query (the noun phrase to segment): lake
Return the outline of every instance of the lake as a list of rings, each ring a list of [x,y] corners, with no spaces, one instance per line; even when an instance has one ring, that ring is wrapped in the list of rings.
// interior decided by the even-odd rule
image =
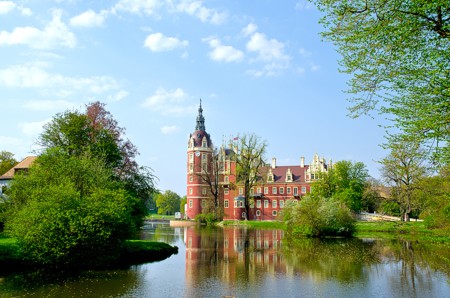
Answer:
[[[308,239],[286,240],[282,230],[252,229],[237,227],[216,228],[198,227],[171,227],[166,223],[146,223],[141,235],[142,239],[165,242],[179,247],[179,253],[163,261],[134,266],[126,270],[90,271],[71,276],[61,274],[50,276],[37,272],[0,277],[0,297],[210,297],[428,297],[450,297],[450,252],[447,245],[424,243],[416,241],[361,239]]]

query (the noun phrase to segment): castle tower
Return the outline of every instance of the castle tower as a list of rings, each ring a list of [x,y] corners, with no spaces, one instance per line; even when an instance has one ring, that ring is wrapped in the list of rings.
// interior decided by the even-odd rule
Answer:
[[[211,164],[213,149],[213,145],[209,134],[206,132],[201,99],[197,117],[195,130],[189,137],[187,153],[187,203],[186,214],[189,219],[194,219],[196,215],[202,213],[202,208],[206,206],[207,199],[210,192],[208,184],[205,181],[205,176],[211,172]]]

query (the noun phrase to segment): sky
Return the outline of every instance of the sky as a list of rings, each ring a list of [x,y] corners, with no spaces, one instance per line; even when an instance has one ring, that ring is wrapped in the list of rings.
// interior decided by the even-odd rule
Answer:
[[[379,178],[379,160],[388,154],[380,146],[384,141],[382,119],[366,117],[348,118],[347,83],[349,76],[339,72],[339,55],[333,45],[323,40],[319,33],[325,29],[318,23],[321,13],[309,2],[301,0],[229,0],[225,1],[175,0],[42,0],[0,1],[0,151],[10,151],[18,161],[34,153],[37,139],[43,128],[56,114],[69,110],[83,111],[89,102],[100,101],[125,130],[126,137],[139,149],[138,164],[154,169],[158,189],[175,191],[182,196],[186,194],[186,153],[189,134],[195,130],[197,111],[201,98],[206,129],[217,148],[225,140],[244,134],[255,134],[267,143],[267,161],[277,157],[277,165],[298,165],[303,155],[307,165],[316,153],[327,160],[363,162],[373,177]]]

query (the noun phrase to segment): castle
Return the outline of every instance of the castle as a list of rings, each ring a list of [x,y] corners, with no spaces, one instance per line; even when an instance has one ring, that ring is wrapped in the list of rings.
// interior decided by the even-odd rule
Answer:
[[[249,190],[252,199],[247,216],[246,211],[243,185],[236,181],[236,163],[233,157],[235,150],[222,146],[216,150],[210,136],[206,131],[202,107],[200,100],[195,130],[189,137],[187,153],[187,188],[186,217],[193,220],[198,214],[207,212],[211,205],[223,208],[223,218],[227,220],[240,220],[246,218],[250,220],[276,220],[288,200],[294,200],[298,201],[311,191],[311,182],[317,179],[320,173],[327,172],[332,165],[331,161],[327,164],[324,158],[320,158],[316,153],[310,165],[305,164],[305,157],[300,157],[299,164],[287,166],[278,166],[275,158],[261,169],[258,182]]]

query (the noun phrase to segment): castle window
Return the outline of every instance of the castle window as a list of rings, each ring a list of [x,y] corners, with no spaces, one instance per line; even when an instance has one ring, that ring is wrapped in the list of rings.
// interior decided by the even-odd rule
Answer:
[[[243,188],[239,188],[239,195],[242,195],[243,193]]]
[[[193,182],[193,177],[191,174],[189,177],[189,182]]]
[[[272,194],[277,194],[277,187],[272,187]]]
[[[244,211],[242,214],[242,218],[245,218],[246,217],[246,213]]]
[[[224,179],[224,181],[227,185],[229,182],[229,176],[225,176]]]
[[[224,200],[224,208],[229,208],[229,201],[228,200]]]
[[[302,186],[301,189],[301,193],[305,194],[306,192],[306,186]]]
[[[190,163],[189,166],[189,172],[192,173],[193,171],[193,163]]]
[[[205,153],[203,154],[202,155],[202,159],[203,161],[207,161],[207,154]]]
[[[261,187],[258,187],[257,189],[257,193],[259,193],[260,195],[261,191]]]
[[[202,195],[206,195],[207,191],[207,189],[206,188],[202,188]]]
[[[256,202],[256,206],[257,208],[261,208],[261,200],[257,200]]]
[[[207,143],[206,140],[203,140],[202,145],[203,148],[206,148],[207,147]]]
[[[224,189],[224,194],[227,195],[229,194],[229,189],[227,188]]]
[[[291,182],[293,181],[292,176],[292,174],[290,169],[289,167],[286,173],[286,177],[285,182]]]
[[[272,203],[272,208],[277,208],[277,200],[273,200]]]
[[[291,194],[291,187],[287,187],[287,194]]]
[[[294,196],[297,195],[298,195],[298,187],[294,187]]]
[[[194,155],[195,154],[191,153],[189,155],[189,161],[192,162],[194,161]]]
[[[279,193],[282,194],[284,194],[284,187],[280,187],[279,189]]]
[[[191,200],[189,200],[189,208],[192,208],[193,206],[193,201]]]
[[[264,200],[264,208],[268,208],[269,204],[268,200]]]
[[[284,208],[284,200],[280,200],[279,203],[280,208]]]
[[[277,212],[278,211],[274,210],[273,209],[272,214],[274,217],[277,216]]]
[[[193,189],[191,188],[189,188],[189,194],[192,195],[193,191]]]
[[[206,206],[206,200],[202,200],[201,204],[202,208],[205,208]]]
[[[268,188],[269,187],[264,187],[264,194],[268,194],[269,193]]]
[[[260,210],[257,210],[256,212],[256,216],[258,216],[258,218],[261,214]]]

